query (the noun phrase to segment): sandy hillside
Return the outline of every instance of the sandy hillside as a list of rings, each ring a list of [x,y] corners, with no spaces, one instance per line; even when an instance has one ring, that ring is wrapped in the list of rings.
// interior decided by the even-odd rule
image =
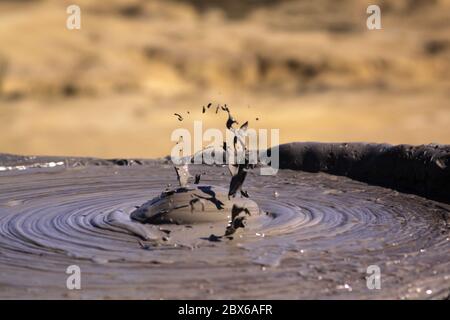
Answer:
[[[114,157],[154,157],[168,154],[172,145],[170,134],[177,126],[191,128],[193,119],[204,119],[206,126],[223,126],[224,115],[201,115],[201,106],[209,102],[230,104],[237,118],[250,121],[250,125],[262,128],[280,128],[282,142],[295,141],[365,141],[418,144],[431,142],[450,143],[450,0],[424,1],[377,1],[382,11],[382,30],[369,31],[366,27],[366,6],[374,1],[353,0],[339,1],[252,0],[204,1],[103,1],[81,0],[75,2],[81,7],[81,30],[66,30],[66,7],[74,2],[57,0],[3,1],[0,6],[0,152],[38,154]],[[177,122],[173,112],[183,113],[185,121]]]

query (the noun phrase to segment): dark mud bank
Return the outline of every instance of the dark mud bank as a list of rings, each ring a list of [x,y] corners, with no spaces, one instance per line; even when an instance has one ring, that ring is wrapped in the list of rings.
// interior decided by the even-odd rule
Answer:
[[[450,145],[443,145],[433,144],[416,146],[367,143],[329,143],[307,142],[293,142],[278,146],[280,157],[280,169],[289,169],[315,173],[320,172],[347,177],[370,184],[391,188],[403,192],[411,193],[450,204]],[[105,159],[81,157],[51,157],[21,156],[0,153],[0,167],[7,168],[22,166],[26,167],[33,166],[46,166],[51,162],[68,167],[92,165],[99,166],[117,165],[121,166],[142,165],[149,164],[153,160],[139,159]]]
[[[135,159],[127,159],[123,158],[105,159],[89,157],[73,157],[51,156],[29,156],[0,153],[0,167],[8,168],[24,166],[25,167],[44,167],[50,163],[60,163],[68,167],[83,166],[91,165],[98,166],[118,165],[119,166],[139,165],[151,163],[153,160]]]
[[[340,175],[371,184],[387,187],[401,191],[417,194],[428,198],[450,203],[450,146],[433,144],[417,146],[362,143],[332,143],[297,142],[279,145],[280,159],[280,168],[298,170],[309,172],[324,172],[335,175]]]

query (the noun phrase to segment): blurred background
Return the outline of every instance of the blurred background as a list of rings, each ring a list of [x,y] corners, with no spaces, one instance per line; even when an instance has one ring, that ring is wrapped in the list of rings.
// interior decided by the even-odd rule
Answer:
[[[223,127],[226,114],[201,113],[202,105],[227,103],[239,121],[249,120],[252,127],[280,128],[281,142],[300,141],[358,141],[419,144],[433,142],[450,144],[450,0],[395,0],[390,1],[336,0],[186,0],[122,1],[0,0],[0,152],[23,154],[116,157],[155,157],[168,155],[174,143],[169,140],[172,130],[179,127],[191,128],[194,119],[203,119],[211,126]],[[383,30],[369,31],[366,26],[368,4],[378,4],[381,8]],[[67,6],[72,4],[81,6],[81,30],[66,29]],[[186,120],[179,122],[174,114],[181,113]]]

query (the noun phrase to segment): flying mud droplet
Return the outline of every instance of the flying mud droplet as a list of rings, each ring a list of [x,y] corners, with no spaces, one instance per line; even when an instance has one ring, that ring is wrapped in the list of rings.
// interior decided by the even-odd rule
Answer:
[[[247,175],[247,171],[245,167],[245,165],[239,165],[237,174],[233,175],[230,184],[228,196],[230,197],[234,197],[238,191],[242,190],[242,186]]]
[[[176,166],[174,167],[176,172],[178,181],[181,188],[182,187],[183,188],[187,186],[189,178],[191,177],[190,172],[189,174],[188,164],[182,164],[184,165]]]
[[[178,113],[174,113],[175,116],[177,116],[177,118],[179,121],[183,121],[183,117],[179,114]]]
[[[229,115],[226,125],[227,128],[230,129],[232,128],[233,124],[236,124],[234,123],[238,124],[238,122],[234,119],[230,113],[229,114]]]
[[[242,196],[246,198],[249,198],[249,196],[248,192],[241,189],[240,191]]]
[[[247,216],[251,216],[251,215],[250,211],[246,208],[245,207],[241,207],[235,204],[232,208],[232,215],[230,224],[227,227],[225,234],[225,236],[229,236],[233,234],[240,228],[245,228],[246,224],[246,216],[242,216],[241,213],[243,213],[247,215]]]
[[[248,121],[247,121],[242,125],[241,125],[240,129],[244,131],[244,132],[247,131],[248,127]]]
[[[233,205],[232,210],[232,220],[234,220],[236,218],[243,212],[248,215],[251,216],[251,214],[248,208],[242,207],[236,206],[238,205]]]

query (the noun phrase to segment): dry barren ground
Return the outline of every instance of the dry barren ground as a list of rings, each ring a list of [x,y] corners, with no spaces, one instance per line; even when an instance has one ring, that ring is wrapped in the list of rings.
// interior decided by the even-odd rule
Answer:
[[[450,143],[450,1],[378,1],[382,11],[382,30],[368,31],[366,25],[368,0],[329,1],[209,1],[207,6],[198,1],[77,1],[81,8],[82,30],[68,31],[65,26],[69,1],[39,0],[33,1],[0,1],[0,148],[2,152],[22,154],[41,154],[116,157],[155,157],[167,154],[171,147],[170,132],[179,125],[190,127],[193,120],[201,116],[201,106],[209,102],[230,104],[239,119],[249,119],[252,126],[281,129],[281,143],[291,141],[364,141],[418,144],[431,142]],[[207,125],[222,127],[223,118],[206,116]],[[172,116],[174,112],[184,113],[186,121],[180,123]]]

